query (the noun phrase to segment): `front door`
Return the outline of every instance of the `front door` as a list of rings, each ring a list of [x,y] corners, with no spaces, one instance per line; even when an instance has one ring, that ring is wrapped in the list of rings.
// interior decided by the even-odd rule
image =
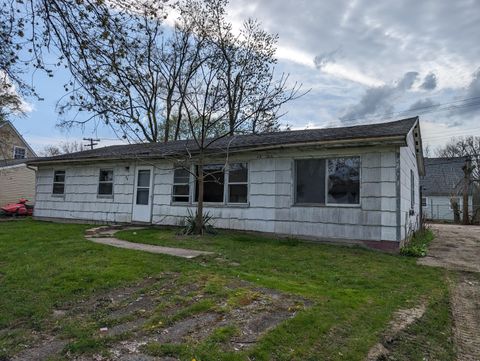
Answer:
[[[135,183],[133,205],[132,217],[132,221],[137,222],[151,222],[152,203],[152,187],[153,167],[136,167]]]

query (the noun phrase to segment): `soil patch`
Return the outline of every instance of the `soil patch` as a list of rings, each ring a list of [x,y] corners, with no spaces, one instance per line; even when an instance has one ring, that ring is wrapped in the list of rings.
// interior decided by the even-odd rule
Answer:
[[[309,301],[299,297],[256,286],[250,283],[234,279],[219,278],[213,284],[209,277],[186,278],[174,273],[166,273],[154,278],[149,278],[129,286],[102,293],[77,303],[65,304],[53,312],[51,328],[38,337],[44,340],[33,345],[13,359],[30,361],[43,360],[61,355],[72,360],[105,360],[143,361],[158,360],[173,361],[178,360],[173,356],[159,358],[146,354],[144,345],[150,344],[188,344],[194,346],[208,339],[218,328],[230,327],[236,331],[224,341],[221,348],[230,351],[238,351],[252,346],[266,333],[284,321],[295,316],[297,312],[311,305]],[[72,351],[70,344],[79,340],[59,333],[60,325],[72,325],[82,331],[75,331],[90,340],[96,340],[105,345],[100,352],[80,351]]]
[[[445,268],[453,270],[476,272],[480,272],[480,226],[470,226],[439,224],[432,224],[431,227],[435,234],[435,238],[432,242],[429,247],[427,256],[418,260],[418,264]]]

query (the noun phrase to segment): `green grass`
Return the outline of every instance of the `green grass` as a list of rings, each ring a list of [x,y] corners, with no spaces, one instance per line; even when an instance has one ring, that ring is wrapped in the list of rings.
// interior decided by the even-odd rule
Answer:
[[[278,239],[257,235],[228,232],[206,237],[176,236],[176,229],[150,229],[117,233],[118,237],[129,241],[213,251],[216,255],[190,260],[121,249],[95,244],[85,240],[83,236],[86,226],[27,221],[0,223],[0,329],[9,329],[5,335],[0,332],[0,360],[2,348],[6,354],[16,351],[19,342],[33,330],[41,331],[52,324],[51,316],[52,310],[67,303],[77,302],[99,292],[165,272],[179,272],[183,283],[201,278],[207,280],[203,292],[213,298],[227,295],[228,301],[226,307],[232,307],[256,296],[251,291],[240,288],[233,292],[225,292],[224,283],[229,279],[249,281],[258,285],[301,296],[311,301],[312,305],[265,335],[251,350],[235,353],[222,350],[221,343],[235,330],[229,327],[215,331],[208,339],[198,344],[164,345],[147,345],[148,352],[158,355],[174,354],[188,361],[194,356],[199,360],[291,360],[362,360],[371,346],[377,342],[394,311],[428,298],[434,314],[444,312],[434,307],[443,299],[445,292],[444,270],[415,265],[415,259],[357,248],[305,243],[292,239]],[[87,331],[95,328],[87,323],[77,329],[60,325],[60,332],[72,339],[68,347],[70,351],[80,353],[103,349],[105,342],[94,339]],[[207,299],[184,309],[164,321],[185,317],[184,313],[204,312],[215,305]],[[441,333],[450,326],[443,318],[433,317],[429,326]],[[438,343],[445,340],[432,337],[432,342]]]
[[[426,257],[427,253],[428,246],[435,237],[433,231],[427,228],[414,233],[409,241],[400,251],[401,255],[416,257]]]
[[[398,361],[413,361],[436,360],[455,360],[455,351],[452,340],[453,336],[451,325],[452,323],[452,318],[449,301],[448,292],[445,292],[442,297],[436,300],[426,312],[422,318],[403,332],[398,340],[393,342],[390,346],[392,359]]]

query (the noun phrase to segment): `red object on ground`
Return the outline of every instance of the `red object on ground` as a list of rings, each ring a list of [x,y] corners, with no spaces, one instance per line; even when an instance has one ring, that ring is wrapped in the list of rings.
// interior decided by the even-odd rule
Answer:
[[[28,204],[27,205],[28,200],[23,198],[22,198],[20,199],[19,199],[18,203],[14,203],[8,204],[5,206],[0,208],[8,215],[17,216],[31,216],[33,213],[33,206]]]

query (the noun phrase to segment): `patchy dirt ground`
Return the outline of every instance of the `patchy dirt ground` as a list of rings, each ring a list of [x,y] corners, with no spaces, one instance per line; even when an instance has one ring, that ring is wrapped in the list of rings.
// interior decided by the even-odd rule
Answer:
[[[229,330],[228,337],[222,340],[222,349],[226,351],[239,351],[253,346],[260,337],[286,319],[294,317],[297,312],[310,305],[309,301],[269,289],[257,287],[252,284],[238,280],[200,278],[187,280],[176,273],[168,273],[155,278],[149,278],[132,286],[118,289],[78,303],[64,305],[53,313],[50,329],[34,335],[31,345],[25,345],[25,350],[14,357],[15,361],[31,361],[51,359],[64,359],[82,361],[91,360],[104,361],[108,360],[139,361],[159,360],[170,361],[177,360],[176,356],[154,357],[147,352],[150,346],[166,344],[183,344],[194,345],[202,342],[220,330]],[[101,350],[89,351],[85,344],[102,344]]]
[[[428,254],[426,257],[419,259],[418,263],[424,265],[441,267],[453,270],[476,272],[480,272],[480,226],[470,226],[439,224],[432,224],[431,226],[436,236],[429,248]]]
[[[447,225],[443,224],[433,224],[432,228],[436,236],[429,248],[428,256],[418,260],[419,264],[444,268],[459,271],[458,278],[452,277],[450,291],[452,312],[455,326],[454,334],[458,352],[458,360],[465,361],[480,361],[480,226]]]
[[[408,309],[401,309],[394,313],[392,321],[389,324],[385,333],[382,338],[382,341],[373,346],[370,350],[365,361],[379,361],[388,359],[389,353],[389,344],[398,337],[400,337],[400,333],[422,317],[426,310],[426,303],[421,303],[416,307]]]

